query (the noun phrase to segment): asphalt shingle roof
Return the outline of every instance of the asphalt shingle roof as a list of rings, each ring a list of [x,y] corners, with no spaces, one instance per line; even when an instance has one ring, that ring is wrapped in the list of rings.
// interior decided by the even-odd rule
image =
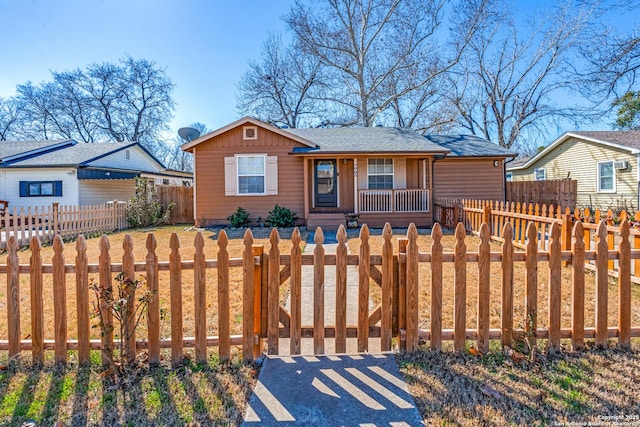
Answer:
[[[285,131],[306,139],[318,145],[317,149],[302,148],[293,152],[333,153],[400,152],[423,152],[446,153],[447,149],[431,142],[415,131],[408,129],[385,127],[363,127],[359,128],[321,128],[299,129],[289,129]]]
[[[569,133],[613,143],[626,146],[633,148],[640,149],[640,130],[635,130],[631,131],[574,131]]]
[[[514,157],[516,154],[509,150],[480,137],[472,135],[459,135],[454,134],[450,135],[425,135],[426,139],[450,151],[447,157],[498,157],[502,156],[509,157]]]
[[[73,146],[37,156],[29,158],[12,164],[15,166],[51,166],[62,165],[69,166],[82,164],[97,157],[103,156],[126,147],[135,145],[137,143],[127,142],[121,143],[79,143]]]
[[[43,149],[50,146],[56,145],[69,140],[64,140],[29,141],[18,141],[12,140],[0,142],[0,162],[7,158],[22,154],[26,154],[32,151]]]

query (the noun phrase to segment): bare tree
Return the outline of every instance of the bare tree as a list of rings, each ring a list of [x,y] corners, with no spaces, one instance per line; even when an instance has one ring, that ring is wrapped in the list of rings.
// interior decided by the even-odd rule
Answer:
[[[319,5],[297,1],[285,19],[305,53],[315,56],[325,66],[331,90],[327,93],[326,100],[333,104],[334,118],[329,121],[337,124],[371,126],[376,124],[376,119],[396,115],[396,123],[404,122],[404,105],[400,100],[426,86],[455,62],[458,56],[442,60],[445,50],[439,45],[436,33],[441,27],[444,1],[418,0],[414,1],[390,0],[327,0]],[[417,102],[419,113],[423,103]]]
[[[544,14],[542,19],[532,20],[525,25],[515,23],[513,18],[498,2],[491,21],[471,41],[462,61],[450,76],[451,86],[447,92],[451,102],[458,112],[457,124],[462,128],[496,142],[501,146],[509,148],[531,136],[545,131],[552,124],[563,118],[574,120],[587,118],[588,112],[575,106],[558,103],[557,99],[573,89],[578,79],[573,72],[572,61],[590,16],[588,10],[572,8],[568,5],[562,5]]]
[[[5,99],[0,96],[0,141],[5,141],[16,136],[14,130],[17,123],[21,120],[22,114],[22,110],[18,102],[14,98]]]
[[[153,151],[157,149],[156,145],[173,114],[174,102],[171,95],[174,85],[163,70],[151,61],[126,57],[117,64],[106,63],[90,65],[86,70],[77,70],[52,73],[52,80],[35,85],[31,81],[17,87],[17,98],[24,107],[24,118],[19,125],[19,133],[37,139],[70,138],[85,142],[108,141],[138,141]]]
[[[249,69],[241,78],[237,86],[237,108],[242,115],[249,115],[274,125],[295,128],[302,126],[314,125],[322,115],[322,108],[318,93],[323,90],[325,86],[322,77],[321,64],[317,58],[303,53],[294,45],[284,46],[280,35],[271,35],[263,44],[260,62],[250,61]]]

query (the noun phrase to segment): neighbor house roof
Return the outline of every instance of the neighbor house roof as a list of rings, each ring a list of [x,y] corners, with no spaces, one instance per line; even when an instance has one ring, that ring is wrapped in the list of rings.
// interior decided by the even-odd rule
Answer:
[[[426,139],[439,146],[449,150],[447,157],[516,157],[515,153],[499,145],[480,137],[473,135],[459,135],[454,134],[450,135],[425,135]]]
[[[286,131],[315,143],[317,147],[295,147],[293,153],[311,153],[315,154],[334,153],[391,153],[395,152],[402,153],[448,153],[448,149],[432,142],[413,130],[389,127],[360,127],[356,128],[320,128],[298,129],[287,129]]]
[[[577,138],[601,145],[628,151],[632,154],[640,154],[640,131],[573,131],[566,132],[544,149],[537,153],[536,155],[529,158],[524,162],[513,162],[507,165],[507,170],[515,170],[526,169],[537,162],[541,158],[561,144],[571,138]]]
[[[76,144],[73,140],[66,139],[68,140],[56,140],[34,141],[36,140],[22,141],[12,140],[0,142],[0,162],[5,164],[10,163],[13,161],[44,153],[48,151],[58,149],[66,146]]]

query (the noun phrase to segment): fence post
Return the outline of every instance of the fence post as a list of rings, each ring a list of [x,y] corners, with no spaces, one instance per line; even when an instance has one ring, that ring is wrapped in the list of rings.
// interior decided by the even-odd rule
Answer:
[[[258,336],[258,340],[254,341],[253,352],[254,359],[256,359],[260,356],[262,345],[261,346],[262,341],[261,337],[263,336],[262,331],[262,280],[264,253],[264,245],[254,245],[252,247],[253,258],[259,257],[260,261],[259,265],[254,263],[253,286],[254,284],[254,330],[253,328],[254,336]]]
[[[562,218],[561,227],[562,231],[561,238],[561,245],[562,251],[571,251],[571,241],[572,237],[573,221],[572,214],[566,213],[562,214]],[[564,261],[562,265],[567,266],[571,264],[571,261]]]
[[[54,236],[58,234],[59,234],[59,202],[54,202],[53,201],[52,206],[53,214],[52,212],[53,219],[53,226]]]
[[[115,200],[113,201],[112,210],[112,230],[114,231],[118,230],[119,226],[118,228],[117,207],[117,200]]]

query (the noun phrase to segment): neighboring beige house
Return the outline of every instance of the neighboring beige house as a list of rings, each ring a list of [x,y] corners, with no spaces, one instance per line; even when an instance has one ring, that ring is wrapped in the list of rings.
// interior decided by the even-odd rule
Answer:
[[[275,204],[291,209],[306,227],[320,226],[331,228],[345,223],[345,214],[358,214],[360,222],[378,228],[388,221],[394,226],[405,227],[413,222],[420,226],[430,226],[433,222],[433,200],[437,197],[478,198],[504,201],[504,161],[515,156],[512,152],[481,138],[467,135],[422,135],[412,130],[388,127],[342,128],[280,129],[254,119],[246,117],[183,145],[182,149],[194,154],[194,219],[205,220],[207,225],[228,224],[227,217],[240,206],[248,210],[254,222],[258,216],[265,219]]]
[[[507,164],[507,179],[513,181],[571,179],[577,180],[577,206],[595,208],[622,207],[637,209],[640,202],[638,192],[640,177],[640,131],[577,131],[565,133],[542,151],[529,158]]]

